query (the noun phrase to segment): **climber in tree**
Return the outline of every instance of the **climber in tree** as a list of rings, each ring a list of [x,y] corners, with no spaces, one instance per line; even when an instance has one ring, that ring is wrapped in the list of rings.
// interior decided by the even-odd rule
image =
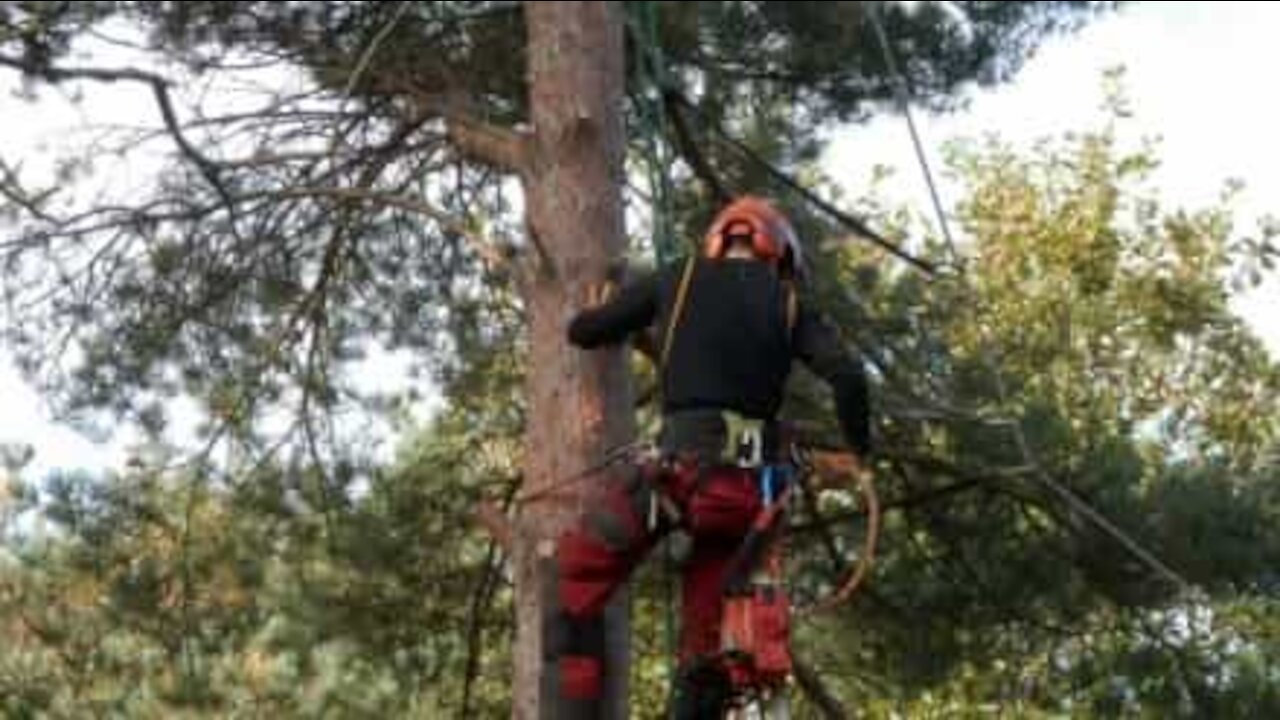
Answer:
[[[700,255],[628,282],[618,292],[576,315],[567,329],[569,342],[586,349],[620,343],[648,328],[658,329],[657,346],[662,399],[661,462],[630,467],[627,474],[611,479],[602,502],[559,539],[556,550],[558,605],[548,616],[548,668],[559,691],[558,720],[599,718],[604,668],[603,610],[611,595],[664,533],[680,527],[693,542],[683,569],[676,718],[718,718],[731,690],[725,670],[718,666],[725,571],[762,507],[760,469],[789,460],[776,420],[793,359],[799,359],[831,386],[844,438],[860,460],[869,452],[868,389],[862,364],[844,351],[834,330],[796,289],[804,276],[802,250],[790,221],[768,201],[747,195],[723,207],[707,232]]]

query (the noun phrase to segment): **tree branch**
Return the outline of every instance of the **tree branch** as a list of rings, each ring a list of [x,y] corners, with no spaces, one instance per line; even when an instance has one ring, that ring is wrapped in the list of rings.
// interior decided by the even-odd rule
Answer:
[[[505,172],[521,175],[530,169],[530,145],[528,137],[516,131],[481,121],[461,111],[451,110],[446,113],[446,123],[448,139],[468,159],[495,167]]]
[[[303,186],[242,196],[241,201],[271,198],[294,198],[325,197],[344,200],[367,202],[388,207],[392,207],[427,217],[436,222],[447,231],[455,233],[467,240],[475,251],[493,268],[502,267],[508,265],[508,259],[501,249],[491,240],[467,227],[464,222],[429,203],[418,198],[357,188],[325,187],[307,187]]]
[[[807,698],[812,702],[827,720],[846,720],[848,714],[839,701],[824,684],[820,676],[814,668],[793,652],[793,667],[794,675],[798,685]]]
[[[695,175],[705,184],[718,206],[731,200],[731,195],[695,140],[687,119],[681,111],[677,94],[672,92],[663,92],[663,105],[674,129],[676,144],[681,156],[688,162]]]
[[[880,505],[882,513],[894,510],[909,510],[928,505],[938,501],[996,481],[1029,476],[1034,473],[1033,469],[1025,467],[999,468],[983,471],[966,471],[946,461],[921,455],[899,455],[889,458],[898,463],[908,463],[919,466],[930,472],[949,475],[956,478],[955,482],[884,502]],[[827,523],[855,519],[865,514],[864,510],[860,509],[827,515],[821,521],[793,526],[793,532],[824,531]],[[1008,488],[996,488],[1023,502],[1033,502]]]
[[[27,74],[37,76],[54,83],[70,79],[85,79],[103,82],[131,81],[147,83],[166,83],[164,79],[152,73],[129,67],[112,69],[88,67],[40,67],[22,59],[0,54],[0,66],[7,66]]]
[[[10,167],[0,158],[0,197],[5,198],[27,212],[35,218],[51,224],[56,223],[56,219],[46,213],[41,207],[46,199],[52,195],[53,189],[41,191],[34,197],[23,188],[15,170]],[[0,243],[0,248],[5,247],[9,243]]]
[[[169,81],[161,76],[134,68],[52,67],[40,67],[7,55],[0,55],[0,65],[17,69],[29,75],[40,77],[51,83],[74,79],[83,79],[109,83],[124,81],[145,83],[150,86],[164,124],[183,155],[193,162],[230,210],[233,206],[230,194],[219,177],[217,164],[194,147],[185,136],[176,115],[169,92]]]
[[[471,706],[475,681],[479,674],[483,647],[484,615],[491,605],[502,565],[502,549],[509,551],[509,544],[504,548],[496,538],[488,543],[482,575],[472,599],[469,614],[467,637],[467,658],[464,678],[461,717],[470,717]],[[509,507],[518,491],[519,483],[510,483],[503,499],[503,508]],[[495,512],[502,512],[495,508]]]
[[[510,555],[514,549],[513,530],[509,521],[503,511],[489,501],[481,501],[477,506],[475,513],[475,518],[504,552]]]
[[[467,651],[463,684],[460,717],[470,717],[474,692],[474,686],[480,670],[483,633],[483,621],[482,614],[487,608],[493,596],[492,590],[501,567],[501,556],[499,552],[499,545],[496,540],[490,540],[487,547],[482,576],[472,597],[469,613],[467,632]]]

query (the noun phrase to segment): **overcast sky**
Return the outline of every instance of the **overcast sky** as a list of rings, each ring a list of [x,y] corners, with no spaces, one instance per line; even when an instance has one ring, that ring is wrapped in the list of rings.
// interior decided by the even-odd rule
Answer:
[[[1229,177],[1245,181],[1240,218],[1249,222],[1267,212],[1280,215],[1274,200],[1280,196],[1280,158],[1275,137],[1280,131],[1280,96],[1275,92],[1273,74],[1280,65],[1280,44],[1273,35],[1280,24],[1280,3],[1137,3],[1067,39],[1045,45],[1012,84],[976,96],[969,110],[949,118],[917,117],[931,151],[950,138],[994,131],[1018,143],[1091,126],[1099,120],[1103,69],[1123,65],[1139,132],[1162,137],[1158,183],[1165,204],[1211,204]],[[98,443],[50,422],[48,409],[20,379],[0,347],[0,442],[27,442],[37,447],[37,459],[28,472],[35,476],[53,467],[101,468],[120,464],[128,437]],[[829,155],[831,173],[855,194],[865,186],[871,166],[881,162],[900,169],[889,189],[893,198],[927,210],[926,198],[905,127],[898,118],[884,118],[840,136]],[[13,158],[24,145],[32,153],[90,117],[100,122],[106,113],[126,120],[132,112],[153,112],[145,93],[118,95],[109,106],[71,111],[66,103],[52,101],[35,109],[8,95],[14,86],[6,76],[0,85],[0,137],[5,137],[6,157]],[[1237,300],[1237,308],[1280,357],[1280,280],[1273,275],[1263,288]],[[944,183],[944,199],[952,196]]]
[[[1012,84],[976,96],[967,112],[942,118],[916,114],[936,174],[941,163],[935,151],[950,139],[996,132],[1009,141],[1024,144],[1043,137],[1100,126],[1104,70],[1124,66],[1124,85],[1135,114],[1131,126],[1134,141],[1143,136],[1160,137],[1160,166],[1154,178],[1165,206],[1211,206],[1230,178],[1242,180],[1246,187],[1236,203],[1240,232],[1252,231],[1263,214],[1280,215],[1280,93],[1275,92],[1274,73],[1280,66],[1280,45],[1274,34],[1280,26],[1280,3],[1208,2],[1136,2],[1079,33],[1044,45]],[[866,186],[871,167],[880,162],[898,169],[889,189],[891,196],[925,212],[930,206],[905,123],[898,117],[880,117],[868,127],[844,134],[834,144],[828,158],[831,172],[854,193]],[[1280,278],[1275,273],[1263,287],[1237,300],[1236,306],[1276,355],[1280,357]],[[941,177],[944,200],[955,196]]]

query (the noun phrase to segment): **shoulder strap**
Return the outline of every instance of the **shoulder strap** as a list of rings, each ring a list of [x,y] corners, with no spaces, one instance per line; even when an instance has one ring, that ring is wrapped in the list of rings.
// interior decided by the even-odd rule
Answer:
[[[666,367],[674,340],[675,335],[687,301],[688,293],[697,259],[695,255],[690,255],[686,262],[682,273],[671,315],[665,329],[664,340],[660,358],[660,367]],[[796,325],[798,316],[798,295],[792,280],[788,279],[784,281],[785,305],[785,318],[788,341],[790,339]]]
[[[659,364],[661,368],[665,368],[667,364],[677,328],[683,312],[697,259],[696,254],[690,254],[684,267],[671,314],[666,330]]]

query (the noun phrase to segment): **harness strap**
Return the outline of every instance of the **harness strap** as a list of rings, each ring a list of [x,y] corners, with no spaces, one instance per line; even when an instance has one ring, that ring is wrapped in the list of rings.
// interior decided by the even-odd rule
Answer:
[[[680,282],[671,316],[666,331],[659,364],[661,368],[666,368],[677,328],[683,312],[697,259],[695,255],[690,255],[686,261]]]
[[[664,369],[667,365],[677,329],[687,302],[688,294],[697,259],[696,255],[690,255],[685,263],[672,312],[665,331],[663,345],[658,366]],[[789,339],[796,325],[798,316],[798,297],[792,279],[783,280],[785,291],[785,319],[787,334]]]

